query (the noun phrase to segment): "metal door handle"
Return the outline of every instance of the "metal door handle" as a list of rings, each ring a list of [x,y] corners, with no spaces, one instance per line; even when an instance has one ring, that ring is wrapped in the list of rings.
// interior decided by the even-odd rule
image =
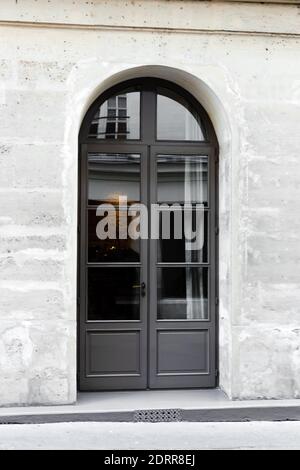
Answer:
[[[146,286],[145,282],[141,282],[143,283],[136,285],[134,285],[131,287],[135,289],[138,288],[141,290],[141,295],[143,298],[146,294]]]
[[[141,295],[143,298],[146,294],[146,286],[145,282],[142,282],[141,285]]]

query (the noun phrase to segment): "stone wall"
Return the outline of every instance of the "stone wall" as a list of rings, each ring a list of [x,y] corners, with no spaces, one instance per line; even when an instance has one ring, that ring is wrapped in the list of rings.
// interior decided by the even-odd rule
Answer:
[[[99,93],[118,81],[145,74],[167,78],[185,87],[197,97],[207,109],[215,126],[220,145],[220,385],[233,399],[300,397],[300,223],[297,218],[300,207],[300,173],[298,166],[300,143],[300,16],[296,5],[281,5],[169,1],[64,1],[64,8],[59,1],[17,1],[2,0],[0,14],[0,351],[0,404],[68,403],[76,401],[76,294],[78,130],[86,109]]]

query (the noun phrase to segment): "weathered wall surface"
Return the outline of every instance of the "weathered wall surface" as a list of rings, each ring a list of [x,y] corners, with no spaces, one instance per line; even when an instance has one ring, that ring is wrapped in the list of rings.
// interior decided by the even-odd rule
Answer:
[[[300,397],[300,223],[297,216],[300,209],[299,132],[300,110],[300,19],[297,6],[193,2],[142,1],[138,2],[64,2],[64,9],[55,1],[4,1],[0,10],[0,369],[0,404],[63,403],[76,401],[76,259],[77,227],[77,134],[84,112],[96,95],[120,77],[124,79],[147,73],[173,80],[190,90],[207,109],[216,128],[220,144],[220,362],[221,385],[232,398]]]
[[[238,6],[231,1],[173,0],[97,0],[93,1],[75,0],[63,0],[63,6],[61,0],[20,0],[16,1],[2,0],[4,5],[0,11],[0,18],[4,21],[22,22],[26,21],[34,23],[53,23],[71,26],[82,25],[89,27],[100,25],[109,27],[150,28],[160,27],[167,29],[186,29],[190,31],[202,29],[210,31],[218,30],[229,31],[242,31],[262,33],[280,33],[284,32],[293,33],[299,33],[299,20],[298,15],[300,0],[291,1],[292,5],[282,7],[283,0],[278,0],[281,4],[276,6],[276,0],[259,4],[252,4],[246,0],[242,0]]]

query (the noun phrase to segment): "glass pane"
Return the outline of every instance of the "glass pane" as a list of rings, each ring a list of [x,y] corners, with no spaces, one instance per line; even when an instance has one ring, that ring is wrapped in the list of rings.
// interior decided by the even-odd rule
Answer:
[[[108,211],[101,215],[96,215],[96,210],[92,209],[88,209],[88,262],[139,262],[140,258],[140,240],[136,240],[132,239],[128,236],[122,240],[122,230],[124,227],[127,236],[128,231],[127,228],[134,217],[128,216],[127,207],[120,210],[118,206],[115,206],[115,211]]]
[[[131,92],[126,92],[110,98],[101,105],[97,111],[91,123],[88,138],[121,140],[136,139],[140,139],[140,92],[133,91]]]
[[[88,320],[138,320],[140,309],[140,291],[139,287],[140,281],[140,275],[139,268],[133,268],[124,267],[120,268],[88,268]]]
[[[187,320],[199,320],[208,319],[208,268],[183,267],[157,268],[158,284],[158,319]]]
[[[183,210],[184,205],[178,205],[176,210],[169,209],[161,210],[159,216],[159,230],[158,253],[158,262],[195,262],[204,263],[208,262],[208,212],[201,209],[196,209],[195,204],[189,209]]]
[[[119,203],[119,196],[127,197],[128,203],[140,202],[140,155],[134,154],[118,154],[88,153],[88,201],[89,205],[98,205],[102,203]]]
[[[166,155],[158,155],[157,160],[157,198],[158,202],[184,203],[197,202],[207,205],[208,201],[208,156]]]
[[[199,116],[184,99],[176,95],[170,97],[170,93],[166,92],[166,94],[157,94],[157,139],[160,140],[205,141],[205,136],[204,129]]]

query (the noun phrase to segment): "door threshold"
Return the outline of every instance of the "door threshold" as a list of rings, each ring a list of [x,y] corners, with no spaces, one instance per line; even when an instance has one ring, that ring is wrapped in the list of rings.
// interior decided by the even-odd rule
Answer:
[[[172,408],[181,409],[189,409],[210,407],[213,405],[229,402],[227,395],[218,387],[213,389],[155,389],[120,391],[78,392],[78,405],[90,408],[98,404],[101,409],[107,411],[132,411],[146,409],[168,409]]]

